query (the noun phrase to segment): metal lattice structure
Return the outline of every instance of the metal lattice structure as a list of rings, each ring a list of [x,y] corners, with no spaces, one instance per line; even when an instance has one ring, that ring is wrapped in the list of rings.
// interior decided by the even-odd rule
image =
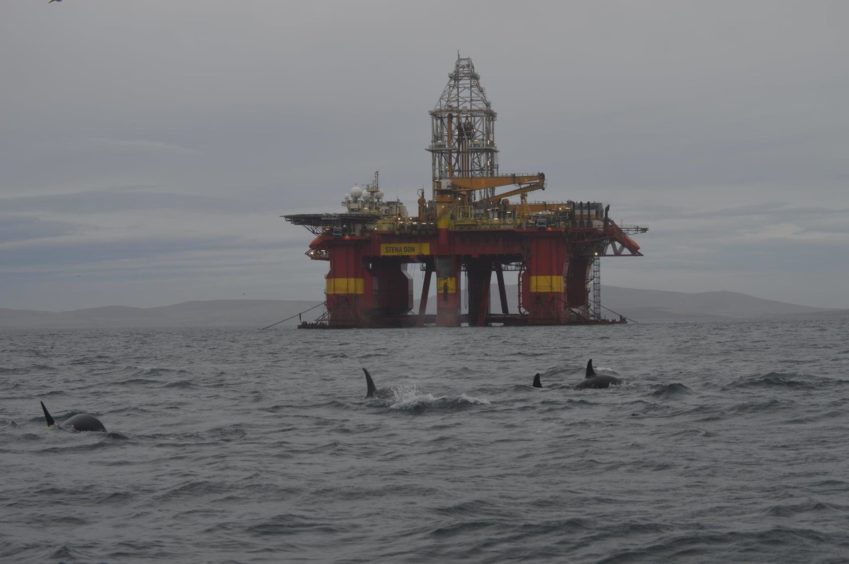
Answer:
[[[471,59],[458,56],[454,69],[436,107],[430,112],[432,124],[432,141],[427,150],[432,153],[432,176],[435,189],[441,179],[478,176],[489,177],[498,175],[497,150],[495,142],[494,125],[496,114],[487,98]]]
[[[600,268],[600,258],[597,253],[593,258],[592,265],[592,277],[591,275],[593,296],[591,308],[592,319],[597,321],[602,319],[601,310],[601,291]]]

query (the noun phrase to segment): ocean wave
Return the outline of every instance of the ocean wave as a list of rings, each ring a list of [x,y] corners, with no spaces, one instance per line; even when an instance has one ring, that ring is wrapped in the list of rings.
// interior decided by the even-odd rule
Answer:
[[[128,503],[136,497],[133,493],[126,491],[119,492],[112,492],[104,495],[95,501],[98,504],[121,504]]]
[[[463,535],[484,529],[496,527],[500,523],[496,520],[487,520],[477,519],[454,523],[449,523],[432,530],[430,536],[441,538],[448,538],[455,537],[459,535]]]
[[[656,385],[651,393],[652,396],[665,398],[672,397],[677,397],[689,394],[692,390],[684,384],[679,383],[675,383]]]
[[[57,549],[50,555],[49,559],[55,559],[61,561],[70,560],[72,561],[77,560],[77,556],[68,546],[64,545]]]
[[[39,452],[47,454],[58,454],[81,453],[97,452],[112,447],[119,446],[128,438],[118,433],[82,433],[57,431],[75,437],[81,437],[85,435],[99,435],[101,440],[94,442],[81,442],[80,440],[72,439],[59,446],[55,445],[42,448]]]
[[[294,406],[289,405],[273,406],[267,410],[273,413],[285,413],[289,411],[294,407],[301,408],[326,408],[347,410],[353,407],[354,403],[333,398],[323,401],[312,403],[305,403]],[[382,404],[385,402],[380,401],[376,401],[377,404]],[[372,403],[371,398],[368,403]]]
[[[788,402],[773,398],[761,400],[749,401],[734,405],[727,409],[726,413],[731,413],[737,415],[741,414],[760,413],[764,413],[787,408],[792,405]]]
[[[629,549],[608,555],[598,561],[606,563],[640,561],[756,561],[760,562],[787,561],[807,561],[806,555],[823,553],[817,552],[823,544],[833,544],[828,535],[814,529],[783,527],[774,527],[769,529],[750,531],[730,531],[698,532],[673,535],[667,535],[643,547]]]
[[[194,499],[205,496],[213,495],[221,493],[227,493],[231,489],[232,485],[224,482],[215,482],[207,480],[196,480],[182,483],[154,497],[156,499],[160,501],[168,501],[186,498],[187,499]]]
[[[803,502],[798,503],[774,505],[767,510],[767,514],[773,517],[792,517],[806,513],[815,513],[832,512],[838,515],[844,515],[847,507],[810,499]]]
[[[97,364],[102,364],[107,361],[110,363],[115,363],[116,359],[110,356],[97,354],[99,355],[77,357],[70,360],[67,364],[74,366],[85,366]]]
[[[793,372],[788,373],[770,372],[766,374],[758,375],[743,378],[735,382],[731,387],[777,388],[812,389],[818,387],[821,383],[818,378],[804,375]]]
[[[0,428],[7,428],[5,427],[13,428],[17,428],[18,424],[13,420],[9,419],[4,419],[0,420]]]
[[[0,366],[0,375],[25,375],[33,373],[50,372],[54,372],[58,370],[55,366],[44,364],[40,364],[36,363],[25,367],[23,366]]]
[[[195,387],[195,383],[190,380],[178,380],[170,382],[163,385],[164,388],[189,389]]]
[[[119,380],[112,383],[115,385],[124,386],[139,386],[158,385],[162,383],[159,381],[146,378],[140,378],[134,377],[123,380]]]
[[[392,352],[385,349],[381,350],[373,350],[368,352],[362,353],[358,356],[358,360],[371,359],[380,359],[392,356]]]
[[[87,558],[86,561],[113,561],[117,562],[146,560],[147,561],[153,561],[172,562],[178,560],[173,552],[162,548],[162,542],[153,540],[138,541],[134,542],[125,540],[115,544],[116,549],[107,554],[107,558]]]
[[[242,440],[248,435],[247,431],[243,429],[241,425],[235,424],[237,425],[228,425],[214,428],[209,430],[205,433],[210,439],[224,442],[228,442]]]
[[[48,485],[26,489],[22,496],[17,500],[21,506],[25,506],[32,507],[36,506],[35,500],[39,498],[46,498],[51,500],[51,505],[62,506],[71,505],[71,506],[90,501],[97,493],[98,486],[93,484],[80,484],[73,487],[63,487],[52,485]]]
[[[527,348],[515,352],[510,356],[521,357],[532,357],[530,358],[539,357],[544,357],[549,356],[549,352],[545,351],[536,350],[532,348]]]
[[[394,410],[417,413],[429,410],[444,410],[448,411],[457,410],[480,406],[487,406],[492,403],[487,399],[473,397],[463,394],[454,397],[444,396],[437,397],[429,393],[420,393],[414,386],[408,388],[402,387],[393,389],[394,397],[388,407]]]
[[[182,375],[190,373],[186,370],[177,368],[155,367],[135,367],[135,372],[132,374],[137,377],[151,377],[175,374],[180,374]]]
[[[295,535],[303,533],[334,534],[340,532],[339,528],[329,523],[301,515],[287,513],[278,515],[260,522],[245,527],[245,531],[250,535],[263,537],[268,536]]]
[[[484,499],[472,499],[460,501],[433,510],[438,514],[452,516],[478,516],[490,514],[497,514],[501,511],[498,504]]]

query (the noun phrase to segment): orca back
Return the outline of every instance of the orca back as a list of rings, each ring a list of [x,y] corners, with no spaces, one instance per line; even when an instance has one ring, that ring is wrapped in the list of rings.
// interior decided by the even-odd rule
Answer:
[[[66,428],[69,427],[78,432],[92,431],[97,432],[106,432],[105,426],[95,417],[89,414],[77,414],[72,417],[63,423]]]
[[[537,388],[541,388],[542,387],[540,379],[540,374],[536,373],[533,380],[533,387]]]
[[[589,377],[582,381],[575,386],[576,389],[603,389],[608,388],[612,385],[621,385],[621,379],[608,375],[600,375],[598,376]]]

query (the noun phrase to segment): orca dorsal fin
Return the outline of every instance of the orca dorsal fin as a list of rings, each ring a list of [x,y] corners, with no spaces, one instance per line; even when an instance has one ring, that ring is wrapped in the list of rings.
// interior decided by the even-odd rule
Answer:
[[[367,369],[363,368],[362,369],[365,375],[367,387],[367,391],[366,398],[374,397],[376,391],[376,387]]]
[[[43,402],[40,402],[45,418],[46,423],[48,427],[52,426],[56,423],[55,422],[52,416],[51,416]]]
[[[533,387],[537,388],[541,388],[542,387],[540,379],[540,374],[536,373],[533,380]]]
[[[588,364],[587,362],[585,377],[587,378],[591,378],[597,375],[593,368],[592,363],[592,359],[589,359]]]

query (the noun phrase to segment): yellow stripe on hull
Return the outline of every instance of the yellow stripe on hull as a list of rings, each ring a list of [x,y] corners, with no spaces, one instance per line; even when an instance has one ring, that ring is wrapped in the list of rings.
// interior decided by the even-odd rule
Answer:
[[[364,294],[364,278],[349,278],[335,277],[326,279],[326,295],[360,295]]]
[[[541,293],[562,293],[564,290],[564,280],[563,276],[557,275],[550,276],[548,275],[538,275],[536,276],[530,276],[529,282],[530,284],[530,292]]]
[[[448,277],[442,278],[438,277],[436,289],[438,294],[446,293],[451,294],[455,294],[457,291],[456,277]]]

